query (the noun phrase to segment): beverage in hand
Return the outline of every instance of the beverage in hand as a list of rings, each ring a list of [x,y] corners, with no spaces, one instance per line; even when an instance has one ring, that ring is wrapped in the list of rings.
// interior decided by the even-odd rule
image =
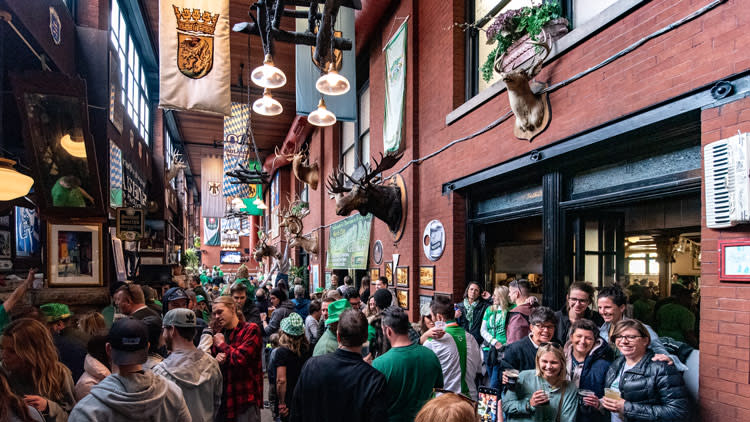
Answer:
[[[504,375],[508,378],[508,382],[507,385],[509,389],[514,390],[518,380],[519,375],[519,371],[514,369],[509,369],[504,371]]]
[[[617,400],[621,399],[621,396],[619,391],[615,389],[608,388],[604,388],[604,397],[611,399]]]

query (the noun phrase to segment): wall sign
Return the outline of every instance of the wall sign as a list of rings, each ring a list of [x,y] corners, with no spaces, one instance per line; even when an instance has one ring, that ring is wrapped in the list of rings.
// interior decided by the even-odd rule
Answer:
[[[61,41],[61,37],[62,25],[59,15],[53,7],[49,7],[50,21],[49,25],[51,37],[56,45],[60,45]]]
[[[373,261],[376,265],[380,265],[382,263],[383,253],[383,246],[381,240],[376,240],[373,246],[372,257],[373,257]]]
[[[116,237],[123,240],[132,241],[140,240],[143,236],[145,231],[145,209],[125,208],[116,208]]]
[[[433,261],[439,260],[443,253],[445,248],[445,228],[439,220],[432,220],[427,225],[424,231],[422,240],[424,252],[427,258]]]
[[[719,280],[724,281],[750,282],[750,238],[743,240],[719,241]]]
[[[372,213],[365,218],[359,214],[356,214],[334,224],[330,227],[329,234],[328,251],[326,268],[333,269],[367,269],[367,255],[369,251],[369,247],[372,221]]]
[[[123,201],[125,206],[132,207],[145,208],[147,199],[146,192],[146,183],[144,180],[134,167],[128,160],[123,160]]]

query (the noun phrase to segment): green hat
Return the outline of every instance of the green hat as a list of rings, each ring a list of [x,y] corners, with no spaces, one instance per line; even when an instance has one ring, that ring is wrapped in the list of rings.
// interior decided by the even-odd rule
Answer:
[[[205,298],[203,295],[197,295],[196,298],[196,303],[199,303],[207,300]]]
[[[290,315],[283,319],[280,324],[280,329],[287,334],[294,337],[301,336],[304,332],[303,325],[303,321],[300,315],[296,313],[291,313]]]
[[[40,309],[46,317],[48,323],[54,322],[72,317],[72,313],[67,305],[58,303],[49,303],[41,306]]]
[[[347,299],[340,299],[329,304],[328,309],[328,313],[329,317],[325,322],[326,326],[331,324],[339,321],[340,316],[343,311],[351,307],[351,306]]]
[[[316,288],[314,292],[316,293],[320,293],[324,292],[324,288],[323,287],[320,287]]]

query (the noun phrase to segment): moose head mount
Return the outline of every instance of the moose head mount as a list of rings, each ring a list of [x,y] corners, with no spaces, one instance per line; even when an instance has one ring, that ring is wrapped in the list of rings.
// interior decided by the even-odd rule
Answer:
[[[551,111],[547,92],[540,93],[544,85],[540,83],[536,83],[533,90],[529,83],[541,71],[544,60],[550,55],[552,38],[548,36],[546,32],[542,30],[541,41],[527,40],[528,43],[542,48],[543,52],[540,56],[535,54],[531,64],[527,66],[506,70],[510,66],[505,60],[506,53],[498,56],[494,64],[495,71],[499,73],[500,78],[506,85],[511,108],[516,117],[514,129],[514,135],[520,139],[531,140],[546,129],[549,124]],[[514,64],[511,59],[510,65]]]
[[[300,181],[309,185],[313,190],[317,190],[320,177],[319,165],[317,161],[310,165],[306,158],[304,149],[292,154],[283,154],[278,151],[278,147],[276,147],[275,153],[276,157],[285,159],[291,162],[294,175]]]
[[[355,178],[339,169],[334,171],[328,178],[327,187],[329,194],[335,198],[336,204],[336,214],[340,216],[346,216],[356,209],[363,217],[370,213],[387,224],[388,228],[399,238],[402,231],[405,217],[405,188],[402,183],[398,183],[396,176],[384,182],[379,174],[393,167],[403,157],[403,152],[396,154],[381,155],[380,163],[375,158],[375,168],[370,170],[362,165],[363,173],[360,177]],[[351,187],[346,185],[344,177],[352,183]]]

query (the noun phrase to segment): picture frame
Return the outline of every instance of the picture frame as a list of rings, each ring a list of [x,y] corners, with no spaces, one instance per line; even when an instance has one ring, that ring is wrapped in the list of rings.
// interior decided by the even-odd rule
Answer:
[[[11,259],[12,244],[11,240],[11,234],[9,230],[0,230],[0,259]]]
[[[330,290],[332,286],[331,287],[332,281],[332,272],[328,271],[326,271],[325,274],[325,286],[324,286],[326,290]]]
[[[394,286],[393,268],[393,264],[391,261],[387,261],[386,263],[385,261],[385,277],[387,278],[389,287],[390,286]]]
[[[401,287],[408,288],[409,286],[409,272],[408,274],[409,266],[398,266],[396,270],[396,283],[397,287]]]
[[[375,280],[379,279],[380,275],[380,269],[378,268],[370,268],[369,271],[370,282],[374,284]]]
[[[420,275],[419,284],[420,288],[430,290],[435,290],[435,266],[420,266]]]
[[[743,282],[750,283],[750,239],[740,239],[728,241],[718,241],[719,257],[719,280],[729,282]]]
[[[15,206],[14,209],[14,226],[15,248],[15,254],[16,258],[29,258],[37,256],[41,250],[40,227],[40,219],[39,214],[36,209]]]
[[[103,286],[103,276],[102,263],[103,259],[102,230],[103,222],[91,220],[66,221],[60,220],[47,221],[47,264],[48,286],[53,287]]]
[[[408,289],[397,289],[396,291],[396,295],[399,307],[400,307],[405,310],[409,310],[409,293]]]

